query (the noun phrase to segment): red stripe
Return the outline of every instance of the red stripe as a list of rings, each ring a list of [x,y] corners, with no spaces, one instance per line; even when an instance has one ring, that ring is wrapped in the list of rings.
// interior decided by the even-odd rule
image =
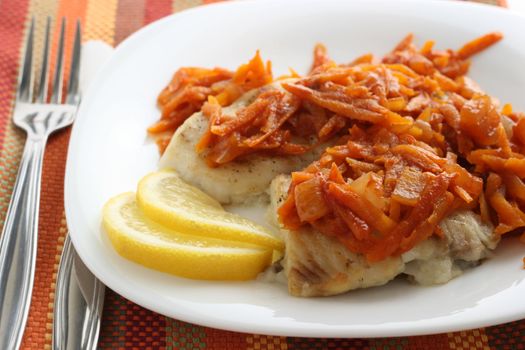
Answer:
[[[124,345],[126,349],[166,349],[166,321],[165,317],[152,311],[143,308],[135,304],[130,301],[126,300],[125,341]]]
[[[16,85],[22,45],[24,40],[24,30],[26,23],[26,16],[28,8],[28,0],[2,0],[0,3],[0,42],[2,45],[0,52],[0,150],[3,149],[7,123],[10,122],[14,97],[15,97]]]
[[[443,332],[443,334],[430,335],[424,336],[417,336],[404,338],[408,340],[407,350],[424,349],[431,347],[435,349],[449,349],[449,340],[447,334]]]
[[[98,348],[103,349],[124,349],[125,339],[125,323],[127,306],[126,305],[127,300],[117,294],[110,289],[106,288],[103,317],[100,330],[100,334]]]
[[[220,330],[212,328],[206,328],[204,329],[206,336],[205,341],[206,345],[206,349],[212,350],[235,349],[247,349],[252,348],[256,349],[260,348],[248,344],[246,340],[247,334],[227,331]]]
[[[145,11],[145,0],[119,0],[117,10],[115,34],[115,45],[117,45],[131,34],[139,29],[143,26],[144,15]]]
[[[148,24],[154,21],[171,14],[172,12],[172,0],[146,0],[144,19],[144,24]]]

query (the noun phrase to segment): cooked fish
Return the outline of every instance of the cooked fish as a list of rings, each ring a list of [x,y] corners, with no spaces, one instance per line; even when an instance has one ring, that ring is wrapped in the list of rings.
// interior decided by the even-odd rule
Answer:
[[[403,271],[404,263],[400,257],[393,257],[378,263],[370,264],[360,255],[351,252],[344,246],[336,240],[309,228],[303,228],[297,231],[282,230],[286,248],[285,255],[282,263],[288,280],[288,289],[290,294],[303,297],[336,295],[354,289],[383,285],[394,278]],[[270,188],[271,196],[270,210],[274,213],[274,223],[277,223],[276,210],[286,198],[291,176],[281,175],[273,180]]]
[[[388,258],[376,263],[369,263],[359,254],[353,253],[335,239],[322,234],[311,228],[306,227],[296,231],[290,231],[281,227],[286,245],[286,251],[282,263],[287,277],[290,294],[303,297],[335,295],[359,288],[364,288],[386,284],[397,276],[403,274],[408,275],[410,280],[423,285],[445,283],[462,273],[464,269],[477,264],[484,258],[490,255],[490,251],[496,247],[499,239],[493,232],[493,226],[482,223],[478,215],[469,211],[458,211],[444,219],[440,225],[445,234],[445,239],[432,238],[422,242],[411,250],[401,256]],[[273,213],[274,223],[278,224],[276,210],[286,198],[291,177],[282,174],[273,180],[270,188],[271,196],[271,205],[269,210]]]
[[[213,168],[208,166],[203,156],[196,153],[195,147],[208,126],[208,119],[200,112],[190,117],[175,133],[159,163],[160,168],[174,168],[185,181],[199,188],[224,204],[232,204],[245,202],[264,194],[273,178],[282,173],[288,173],[302,168],[319,157],[325,147],[320,146],[301,156],[272,156],[250,155],[238,160]],[[224,113],[230,115],[236,115],[236,111],[250,104],[262,90],[274,88],[283,89],[278,82],[262,88],[250,91],[244,95],[231,106],[224,108]]]
[[[374,264],[368,264],[363,256],[351,252],[336,240],[309,228],[305,228],[298,231],[288,231],[285,235],[286,249],[284,267],[288,280],[288,287],[290,294],[303,297],[336,295],[353,289],[384,285],[403,271],[404,265],[400,257],[393,257]]]
[[[461,274],[466,268],[478,265],[484,258],[488,257],[498,244],[500,236],[495,234],[492,225],[482,223],[480,217],[472,211],[463,210],[454,212],[439,223],[445,235],[445,239],[441,240],[434,238],[424,241],[407,253],[403,254],[403,259],[406,264],[405,273],[414,281],[420,284],[425,285],[444,283]]]

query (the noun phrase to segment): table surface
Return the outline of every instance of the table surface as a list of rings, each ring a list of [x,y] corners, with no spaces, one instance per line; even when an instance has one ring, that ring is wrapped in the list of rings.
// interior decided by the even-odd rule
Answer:
[[[145,309],[107,289],[99,346],[104,349],[448,349],[525,349],[525,320],[487,328],[427,336],[371,339],[318,339],[271,336],[230,332],[203,327],[168,318]],[[111,45],[116,45],[139,28],[166,15],[188,8],[213,2],[215,0],[0,0],[0,222],[4,219],[25,138],[24,134],[12,124],[11,117],[18,71],[25,34],[32,16],[37,19],[37,40],[43,37],[43,24],[47,15],[57,19],[65,16],[71,19],[81,18],[83,24],[83,40],[100,39]],[[23,349],[46,349],[51,347],[54,291],[60,256],[66,231],[66,224],[63,205],[63,179],[70,131],[66,130],[51,137],[46,150],[43,172],[37,265],[31,308],[22,346]],[[477,0],[495,5],[505,6],[525,14],[525,0]],[[70,34],[75,21],[71,20],[67,23]]]

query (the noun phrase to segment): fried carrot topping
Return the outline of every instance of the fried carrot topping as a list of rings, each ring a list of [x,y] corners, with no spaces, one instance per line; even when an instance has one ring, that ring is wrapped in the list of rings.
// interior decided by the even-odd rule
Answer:
[[[204,68],[184,67],[178,70],[174,75],[171,81],[158,96],[157,102],[161,110],[161,119],[148,128],[148,132],[157,137],[157,143],[162,154],[175,130],[187,119],[196,112],[200,111],[203,105],[207,101],[209,96],[214,96],[221,106],[229,105],[244,93],[252,89],[260,87],[272,82],[271,62],[264,63],[258,51],[255,56],[246,64],[242,65],[234,72],[221,68],[208,69]]]
[[[194,112],[200,110],[209,120],[209,128],[197,145],[197,152],[207,160],[210,166],[218,166],[252,154],[281,155],[300,155],[326,142],[330,145],[320,159],[301,171],[293,173],[287,199],[278,210],[280,220],[288,230],[311,226],[322,233],[336,238],[350,250],[364,255],[371,262],[402,254],[429,237],[444,238],[444,233],[438,226],[441,220],[453,211],[462,209],[475,210],[485,223],[493,223],[496,233],[503,234],[525,228],[525,115],[513,111],[510,105],[501,106],[472,80],[466,77],[472,56],[498,42],[503,36],[499,33],[489,33],[466,44],[458,50],[437,50],[433,41],[427,41],[420,50],[413,44],[413,35],[408,35],[393,50],[379,60],[369,53],[348,64],[336,64],[328,55],[325,47],[319,43],[314,50],[314,61],[310,72],[305,77],[294,73],[285,79],[272,80],[270,64],[265,65],[258,54],[235,72],[218,69],[183,68],[176,73],[171,83],[159,96],[163,117],[149,131],[173,130]],[[247,105],[232,112],[227,106],[248,90],[261,86]]]
[[[421,241],[436,233],[437,224],[449,213],[454,198],[464,199],[456,194],[458,190],[471,201],[478,198],[482,190],[481,179],[469,173],[453,160],[441,157],[434,151],[420,147],[416,138],[406,133],[394,133],[378,125],[363,129],[355,126],[350,130],[349,139],[345,144],[328,148],[320,160],[301,172],[294,173],[288,199],[278,211],[285,227],[296,228],[298,223],[311,225],[321,232],[336,237],[352,251],[364,254],[370,262],[382,260],[393,254],[397,255],[409,250]],[[374,166],[363,171],[348,165],[348,158]],[[304,191],[311,191],[311,187],[303,184],[315,184],[315,196]],[[311,211],[316,215],[304,215]],[[405,149],[410,156],[406,157]],[[318,208],[333,208],[328,210]]]
[[[279,210],[280,221],[291,230],[308,224],[322,233],[335,237],[352,251],[363,254],[371,262],[402,254],[432,236],[442,238],[444,233],[438,226],[441,220],[457,209],[477,210],[484,222],[494,224],[497,235],[525,228],[525,118],[507,105],[500,109],[497,102],[465,75],[470,63],[467,59],[500,40],[501,34],[491,33],[468,43],[458,50],[437,51],[431,41],[418,50],[409,35],[379,63],[372,63],[373,59],[353,65],[320,65],[304,78],[281,84],[285,89],[300,99],[350,121],[350,132],[339,145],[328,148],[319,160],[304,170],[293,174],[288,198]],[[323,57],[326,62],[331,62],[324,51]]]

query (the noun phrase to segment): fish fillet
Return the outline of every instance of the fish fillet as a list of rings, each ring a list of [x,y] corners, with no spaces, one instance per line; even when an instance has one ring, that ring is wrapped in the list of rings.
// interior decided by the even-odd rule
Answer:
[[[264,194],[273,179],[279,174],[299,170],[318,158],[326,146],[320,146],[302,156],[272,156],[252,154],[235,161],[213,168],[208,166],[203,156],[196,153],[195,147],[208,126],[208,119],[199,111],[185,121],[173,136],[159,163],[159,168],[173,168],[187,182],[199,188],[224,204],[236,204],[249,201]],[[282,89],[279,81],[265,87],[247,92],[232,105],[223,109],[225,115],[235,115],[236,111],[250,104],[263,90],[272,89]]]
[[[289,231],[278,224],[276,210],[286,198],[291,176],[281,175],[273,180],[270,188],[271,198],[270,213],[273,213],[273,223],[280,226],[286,245],[285,255],[281,263],[287,277],[289,293],[295,296],[307,297],[336,295],[355,289],[384,285],[399,275],[404,274],[408,275],[410,280],[425,285],[445,283],[462,273],[466,268],[478,264],[480,260],[490,255],[490,251],[496,247],[499,239],[493,232],[493,227],[482,223],[478,215],[468,211],[456,212],[444,219],[440,225],[446,235],[445,239],[432,238],[422,242],[411,250],[401,256],[388,258],[376,263],[369,263],[359,254],[353,253],[335,239],[322,234],[311,228],[306,227],[296,231]]]

